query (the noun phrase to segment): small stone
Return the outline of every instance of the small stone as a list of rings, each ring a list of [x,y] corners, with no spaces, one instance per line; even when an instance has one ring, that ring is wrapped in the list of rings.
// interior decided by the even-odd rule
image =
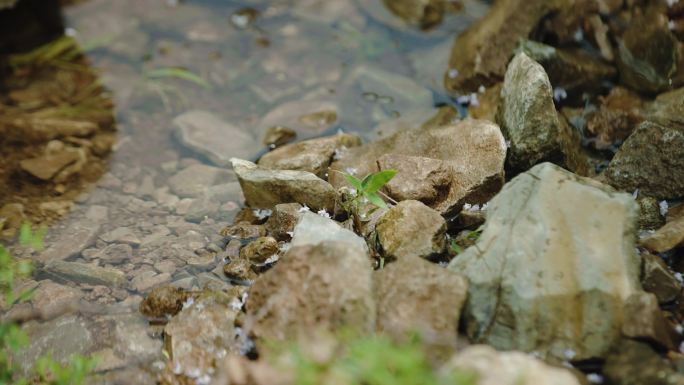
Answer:
[[[79,300],[83,297],[83,293],[78,289],[63,285],[58,284],[49,280],[42,280],[35,290],[33,297],[31,301],[35,310],[39,310],[45,314],[57,314],[61,311],[77,305]]]
[[[233,282],[237,284],[244,285],[249,285],[256,279],[257,275],[252,269],[252,264],[248,260],[242,259],[236,259],[231,261],[225,265],[223,271],[225,276]]]
[[[677,199],[684,196],[684,127],[670,126],[665,126],[645,120],[630,136],[620,148],[610,163],[605,173],[608,183],[619,189],[629,192],[639,189],[640,193],[659,199]]]
[[[669,350],[675,349],[673,342],[668,332],[668,324],[659,307],[658,301],[655,295],[650,293],[640,292],[630,296],[626,302],[624,311],[625,315],[625,319],[622,327],[622,331],[625,336],[637,339],[645,339],[653,342]]]
[[[399,201],[408,200],[417,200],[429,205],[433,203],[447,190],[455,177],[451,168],[443,160],[422,157],[406,156],[398,154],[386,154],[378,159],[378,167],[381,171],[388,170],[397,170],[395,177],[386,184],[385,188],[390,196]]]
[[[172,192],[182,198],[197,198],[203,196],[209,187],[216,185],[235,181],[236,179],[233,173],[224,169],[200,164],[196,164],[185,168],[177,173],[168,180],[168,184]]]
[[[340,224],[333,220],[311,212],[305,212],[301,214],[299,221],[295,227],[291,243],[292,247],[308,245],[315,245],[325,241],[334,241],[344,243],[350,248],[356,249],[362,253],[368,253],[368,247],[364,239],[355,234],[353,231],[343,228]]]
[[[275,206],[271,215],[265,224],[265,227],[269,234],[278,240],[285,241],[291,239],[294,229],[300,217],[302,206],[297,203],[290,203],[286,204],[279,204]]]
[[[603,369],[603,373],[607,383],[611,384],[628,385],[640,385],[644,384],[655,385],[667,385],[684,383],[684,374],[676,372],[668,361],[664,359],[651,347],[645,343],[625,339],[616,345],[611,353],[607,358]]]
[[[325,210],[332,213],[335,206],[336,192],[330,184],[309,172],[303,171],[279,170],[270,170],[259,167],[253,163],[243,160],[233,158],[232,163],[243,191],[247,205],[252,208],[270,209],[281,203],[299,203],[315,210]]]
[[[640,229],[646,229],[650,230],[659,228],[663,226],[665,222],[663,215],[661,215],[659,203],[657,199],[649,197],[645,197],[638,200],[640,210],[638,222]]]
[[[140,245],[141,241],[139,237],[133,233],[131,229],[127,227],[118,227],[100,236],[103,241],[110,243],[123,243],[128,244],[135,247]]]
[[[90,258],[95,258],[100,259],[103,263],[115,265],[130,261],[132,257],[133,248],[128,244],[111,244],[100,250],[98,252],[91,255]]]
[[[239,223],[227,226],[220,231],[220,234],[225,237],[230,237],[238,239],[248,239],[261,237],[266,235],[266,228],[262,225],[256,225],[245,223]]]
[[[640,245],[654,252],[660,253],[668,251],[678,247],[684,247],[684,216],[667,223],[655,232],[646,236],[640,240]]]
[[[19,163],[22,169],[37,178],[45,181],[50,180],[70,165],[75,164],[80,158],[78,153],[73,151],[63,151],[60,152],[35,158],[23,160]]]
[[[96,223],[91,223],[85,222],[70,227],[68,232],[60,236],[56,242],[52,243],[42,252],[35,257],[35,261],[46,262],[58,260],[65,260],[79,255],[84,250],[94,244],[100,231],[100,225]]]
[[[673,302],[679,295],[682,289],[682,285],[676,278],[674,274],[661,258],[648,252],[642,252],[643,265],[642,272],[642,284],[645,291],[655,294],[659,303],[664,304]]]
[[[230,164],[230,157],[252,158],[260,148],[259,143],[250,135],[248,131],[226,122],[209,112],[197,110],[193,110],[184,113],[175,118],[173,122],[176,127],[176,137],[184,146],[206,157],[217,166],[223,167]]]
[[[270,237],[260,237],[248,244],[240,250],[240,258],[247,260],[255,264],[261,264],[274,255],[278,253],[279,249],[277,239]]]
[[[58,281],[65,282],[70,282],[83,283],[97,285],[112,286],[123,287],[126,283],[125,274],[121,271],[116,269],[100,267],[95,265],[76,262],[69,262],[56,260],[52,260],[43,267],[44,272]]]
[[[418,257],[429,259],[444,253],[446,246],[446,222],[440,214],[419,201],[406,200],[393,207],[381,218],[376,227],[379,240],[386,257],[399,260]]]
[[[268,128],[264,136],[263,144],[269,147],[273,147],[274,148],[282,146],[296,139],[296,132],[288,127],[280,126],[273,126]]]
[[[214,215],[218,211],[220,204],[219,202],[206,198],[202,197],[203,198],[194,199],[193,201],[189,206],[187,211],[184,216],[184,219],[188,221],[188,222],[199,223],[205,219]]]
[[[442,22],[445,13],[447,9],[447,1],[443,0],[383,0],[384,5],[394,14],[402,19],[407,23],[423,30],[429,30]]]
[[[103,223],[107,221],[109,217],[109,210],[107,206],[95,205],[90,205],[85,213],[85,217],[89,220],[95,223]]]
[[[0,218],[4,218],[4,222],[3,226],[0,226],[0,230],[7,228],[10,230],[6,233],[10,236],[13,236],[15,232],[19,229],[26,220],[26,217],[24,211],[24,206],[20,203],[7,203],[0,208]]]
[[[183,304],[190,298],[190,294],[184,290],[176,287],[166,286],[163,286],[152,289],[150,292],[140,304],[140,312],[147,317],[160,318],[176,315],[183,308]]]
[[[141,293],[146,292],[155,287],[170,282],[172,276],[168,273],[162,273],[158,274],[154,271],[146,271],[142,273],[135,276],[131,281],[131,286],[137,291]]]
[[[486,385],[539,385],[543,384],[566,385],[580,385],[579,381],[571,372],[564,368],[551,366],[528,354],[514,351],[499,352],[489,346],[483,345],[473,345],[458,353],[439,370],[446,375],[454,372],[459,373],[474,373],[477,378],[477,384]]]

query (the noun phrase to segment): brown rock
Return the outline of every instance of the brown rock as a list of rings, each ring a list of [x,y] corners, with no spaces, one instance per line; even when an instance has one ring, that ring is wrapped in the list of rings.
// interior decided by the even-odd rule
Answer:
[[[245,325],[251,325],[250,333],[260,342],[267,341],[282,341],[309,333],[312,328],[321,328],[335,330],[343,327],[352,328],[361,332],[370,332],[374,329],[376,313],[372,293],[371,267],[368,256],[357,247],[349,247],[348,242],[325,241],[315,245],[293,247],[284,255],[276,266],[259,277],[252,286],[245,306],[247,314]]]
[[[141,313],[147,317],[158,318],[169,316],[173,316],[180,312],[184,304],[190,296],[190,293],[180,288],[168,286],[162,286],[153,289],[140,304],[139,308]]]
[[[381,171],[394,169],[399,171],[394,178],[385,185],[386,190],[390,196],[399,201],[408,200],[418,200],[424,203],[429,204],[434,203],[440,195],[446,194],[454,176],[451,168],[447,166],[444,161],[436,159],[395,154],[386,154],[378,159],[378,167]]]
[[[247,239],[260,237],[266,235],[266,230],[263,225],[256,225],[245,223],[244,222],[227,226],[220,231],[221,236],[230,237],[238,239]]]
[[[43,280],[35,290],[32,302],[34,309],[41,311],[44,314],[57,314],[61,311],[70,307],[75,307],[83,296],[81,290],[67,286],[58,284],[49,280]]]
[[[419,201],[405,200],[392,208],[377,222],[376,231],[386,257],[400,260],[418,257],[428,259],[445,252],[446,243],[446,222],[440,214]]]
[[[302,206],[297,203],[290,203],[286,204],[279,204],[275,206],[271,215],[265,225],[266,229],[270,235],[279,240],[283,241],[291,239],[295,227],[300,217]]]
[[[460,313],[467,296],[468,281],[460,275],[431,263],[415,258],[407,258],[387,265],[385,268],[374,273],[375,291],[378,311],[377,331],[388,335],[400,342],[406,342],[406,338],[415,332],[419,333],[423,342],[435,349],[441,348],[450,351],[455,347]]]
[[[266,154],[258,161],[258,165],[265,168],[284,170],[296,170],[307,171],[315,174],[320,178],[326,179],[328,167],[335,157],[337,153],[351,147],[356,147],[361,145],[361,140],[358,136],[350,134],[340,134],[334,136],[312,139],[280,147]]]
[[[249,285],[256,279],[257,275],[253,270],[250,261],[243,259],[234,259],[224,265],[223,270],[225,276],[230,279],[233,283],[241,285]]]
[[[264,136],[263,144],[274,148],[277,147],[282,146],[292,141],[296,138],[296,132],[289,128],[282,126],[273,126],[268,128]]]
[[[657,298],[654,294],[641,292],[637,292],[629,297],[625,303],[624,314],[624,321],[622,327],[622,331],[625,336],[632,338],[645,339],[656,343],[663,347],[672,350],[674,347],[672,339],[668,331],[669,327],[659,307]]]
[[[645,291],[652,293],[658,298],[658,302],[662,304],[671,303],[678,297],[681,292],[682,287],[680,283],[676,278],[674,274],[661,258],[648,252],[641,252],[643,262],[641,282]]]
[[[250,261],[252,263],[260,264],[265,262],[269,258],[278,253],[279,249],[277,240],[272,237],[260,237],[248,244],[240,250],[240,258]]]
[[[80,158],[78,153],[73,151],[61,151],[61,152],[30,159],[22,160],[20,163],[21,168],[25,171],[39,179],[46,181],[51,179],[57,175],[61,171],[70,165],[76,163]]]
[[[539,0],[511,0],[495,2],[488,14],[464,33],[458,35],[453,46],[449,63],[449,68],[445,76],[445,87],[452,92],[468,93],[477,91],[480,86],[488,87],[502,80],[508,63],[521,38],[528,38],[543,17],[558,8],[559,1]]]
[[[587,129],[590,134],[595,137],[594,146],[598,149],[607,149],[617,143],[624,141],[644,119],[643,112],[644,104],[641,98],[636,94],[622,87],[614,87],[606,97],[599,96],[599,100],[601,105],[599,110],[589,115],[587,119]]]
[[[331,165],[331,169],[341,171],[330,173],[330,181],[337,189],[348,184],[340,173],[352,171],[358,177],[363,177],[368,174],[379,171],[377,160],[385,154],[429,158],[444,161],[445,166],[451,168],[453,175],[449,188],[439,199],[428,204],[434,209],[445,215],[457,213],[464,203],[485,203],[497,193],[503,184],[503,165],[506,153],[506,145],[498,126],[490,122],[477,120],[466,120],[456,124],[427,130],[417,129],[400,131],[390,137],[352,149],[339,160]],[[409,172],[397,169],[401,175],[411,175],[411,170],[416,168],[416,163],[408,163]],[[424,171],[416,175],[425,175]]]
[[[684,218],[680,218],[669,222],[652,234],[651,234],[640,240],[640,244],[650,250],[659,253],[668,251],[678,247],[684,247]]]

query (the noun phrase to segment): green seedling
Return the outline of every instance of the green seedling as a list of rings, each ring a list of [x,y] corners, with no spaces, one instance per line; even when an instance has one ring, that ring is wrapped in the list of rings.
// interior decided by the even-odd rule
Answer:
[[[365,199],[372,204],[379,208],[387,208],[387,205],[381,195],[380,190],[396,175],[397,171],[395,170],[387,170],[369,174],[361,180],[348,173],[342,173],[347,181],[356,191],[355,197],[353,202],[357,204],[359,199]]]

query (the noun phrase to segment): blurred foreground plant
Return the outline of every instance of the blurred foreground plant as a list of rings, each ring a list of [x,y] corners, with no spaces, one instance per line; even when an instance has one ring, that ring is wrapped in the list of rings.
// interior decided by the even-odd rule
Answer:
[[[43,356],[36,362],[35,373],[27,378],[19,375],[20,369],[12,357],[29,344],[29,338],[21,329],[21,324],[11,320],[0,321],[0,385],[21,385],[26,384],[57,385],[78,385],[83,384],[86,377],[96,366],[96,361],[91,358],[80,356],[72,356],[69,364],[65,366],[60,365],[49,356]],[[16,280],[30,275],[34,268],[29,261],[19,261],[15,259],[7,248],[0,243],[0,290],[3,296],[5,310],[16,304],[30,300],[33,294],[33,290],[16,293]],[[42,249],[45,228],[33,233],[30,224],[25,224],[21,227],[19,239],[20,244],[38,250]]]

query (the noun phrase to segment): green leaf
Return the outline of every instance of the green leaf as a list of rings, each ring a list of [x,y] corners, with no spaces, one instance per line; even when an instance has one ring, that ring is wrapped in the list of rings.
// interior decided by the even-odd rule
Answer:
[[[343,173],[344,176],[347,181],[352,187],[356,189],[358,193],[361,193],[363,189],[362,184],[362,183],[359,179],[352,175],[347,173]]]
[[[371,174],[369,179],[367,183],[363,186],[363,191],[366,193],[374,193],[378,191],[383,187],[397,174],[397,170],[387,170],[372,174]]]
[[[153,69],[145,72],[145,76],[152,79],[159,78],[175,78],[184,80],[189,81],[196,84],[208,89],[211,88],[209,84],[204,79],[190,71],[186,69],[179,67],[162,67],[160,68]]]
[[[385,202],[377,193],[373,192],[374,193],[366,193],[365,196],[371,204],[372,204],[380,208],[387,208],[387,206]]]

